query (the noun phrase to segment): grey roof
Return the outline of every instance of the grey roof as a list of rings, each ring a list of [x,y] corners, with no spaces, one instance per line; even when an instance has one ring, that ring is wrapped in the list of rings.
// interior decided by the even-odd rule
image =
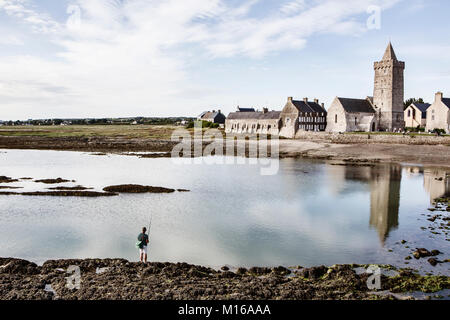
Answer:
[[[417,107],[420,111],[424,112],[428,111],[427,110],[431,105],[432,104],[424,103],[413,103],[413,105]]]
[[[205,112],[201,117],[201,119],[213,119],[220,113],[218,112]]]
[[[346,112],[355,113],[359,112],[370,113],[375,113],[375,111],[370,102],[366,99],[358,99],[342,98],[338,97],[338,99]]]
[[[317,112],[321,113],[322,112],[326,112],[326,111],[322,106],[317,103],[308,101],[309,102],[294,100],[292,100],[292,102],[297,109],[301,112]]]
[[[202,118],[208,111],[205,111],[201,113],[198,117],[198,118]]]
[[[253,108],[244,108],[238,107],[238,111],[241,112],[255,112],[255,109]]]
[[[432,104],[424,103],[414,103],[411,105],[413,105],[418,108],[421,112],[422,114],[422,118],[425,119],[426,119],[426,114],[427,110],[431,105]]]
[[[450,98],[443,98],[442,101],[449,109],[450,107]]]
[[[228,119],[233,120],[239,120],[243,119],[252,120],[262,120],[279,119],[281,114],[281,111],[270,111],[266,113],[260,112],[233,112],[228,115]]]

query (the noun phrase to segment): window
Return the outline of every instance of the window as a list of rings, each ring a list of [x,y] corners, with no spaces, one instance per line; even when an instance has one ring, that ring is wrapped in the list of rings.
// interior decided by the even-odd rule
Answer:
[[[416,116],[416,111],[417,110],[413,109],[413,118],[417,117]]]
[[[357,125],[357,117],[355,117],[355,125]]]
[[[411,115],[411,110],[408,110],[408,115],[406,116],[410,117]]]
[[[337,123],[338,117],[336,113],[335,118],[335,123]]]

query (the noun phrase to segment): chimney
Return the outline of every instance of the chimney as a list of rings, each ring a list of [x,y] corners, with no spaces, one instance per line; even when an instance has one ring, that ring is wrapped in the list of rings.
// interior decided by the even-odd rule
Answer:
[[[211,111],[214,113],[217,111],[213,110]]]
[[[319,104],[319,99],[314,99],[314,103]]]
[[[441,92],[437,92],[435,96],[435,100],[438,101],[442,101],[443,97],[443,93]]]
[[[294,97],[288,97],[288,102],[292,102],[293,98]]]
[[[219,108],[218,113],[221,114],[221,110]]]
[[[268,108],[263,108],[263,112],[264,114],[268,113]]]
[[[306,97],[302,100],[306,103],[308,102],[308,98]]]
[[[321,103],[322,108],[325,109],[325,107],[324,103]]]

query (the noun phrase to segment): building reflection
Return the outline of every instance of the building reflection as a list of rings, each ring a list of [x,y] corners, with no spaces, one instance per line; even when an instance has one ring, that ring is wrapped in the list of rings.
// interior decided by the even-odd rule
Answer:
[[[402,174],[402,166],[393,164],[385,164],[387,165],[347,166],[329,165],[327,171],[333,175],[333,184],[330,186],[333,193],[345,194],[348,187],[345,181],[356,181],[361,182],[369,187],[370,197],[370,217],[369,222],[370,226],[376,229],[378,233],[380,241],[383,246],[390,232],[398,227],[399,222],[400,193],[400,189]],[[361,188],[361,186],[355,185],[351,189],[357,188]]]
[[[402,172],[401,166],[397,165],[384,165],[373,168],[370,183],[370,225],[377,229],[380,241],[384,245],[390,231],[398,227],[398,221],[400,201],[400,191]]]
[[[445,170],[434,168],[424,170],[424,186],[425,190],[429,193],[430,197],[430,202],[433,203],[435,199],[443,197],[450,197],[450,176]]]

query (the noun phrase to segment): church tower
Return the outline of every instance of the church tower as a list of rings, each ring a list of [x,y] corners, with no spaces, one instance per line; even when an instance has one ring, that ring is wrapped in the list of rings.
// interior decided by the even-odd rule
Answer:
[[[404,128],[404,109],[403,105],[404,101],[404,75],[405,63],[397,60],[392,44],[389,41],[389,43],[382,60],[374,63],[375,77],[373,102],[377,113],[378,121],[378,127],[380,131],[392,131]]]

